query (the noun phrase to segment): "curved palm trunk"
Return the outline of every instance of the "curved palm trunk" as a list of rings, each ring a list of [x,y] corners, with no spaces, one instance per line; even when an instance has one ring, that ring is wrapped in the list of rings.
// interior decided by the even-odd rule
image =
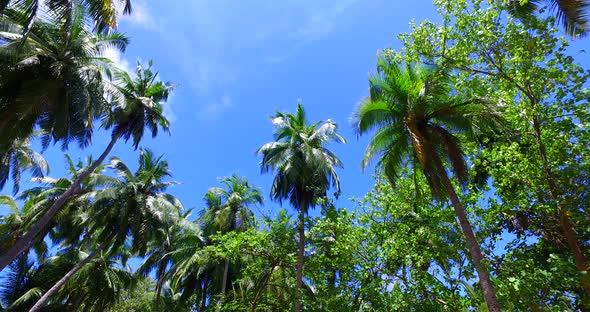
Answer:
[[[162,267],[162,264],[160,264],[160,268],[158,270],[158,279],[156,285],[156,307],[158,310],[161,300],[161,293],[164,280],[165,271],[165,267]]]
[[[81,268],[95,258],[97,254],[106,249],[111,242],[115,235],[112,235],[96,249],[85,258],[84,260],[77,264],[65,275],[51,288],[41,297],[29,311],[30,312],[36,312],[40,310],[47,302],[51,296],[61,289],[69,280],[72,276],[78,272]]]
[[[86,177],[92,173],[104,160],[113,148],[121,133],[119,133],[112,137],[111,141],[105,150],[97,160],[73,182],[69,188],[56,200],[39,220],[23,237],[18,240],[14,246],[9,249],[7,253],[0,258],[0,271],[17,258],[21,253],[30,248],[33,243],[39,238],[37,237],[44,227],[46,227],[62,206],[79,191],[80,185]]]
[[[304,261],[305,236],[304,227],[304,217],[305,219],[304,210],[304,204],[302,201],[299,208],[299,222],[298,226],[299,236],[299,245],[298,258],[296,272],[296,286],[295,301],[295,305],[294,312],[300,312],[302,309],[302,302],[301,302],[303,282],[302,280]]]
[[[493,285],[490,280],[489,273],[482,262],[483,258],[483,255],[476,239],[471,225],[464,210],[463,206],[459,199],[457,194],[441,162],[437,167],[438,172],[446,189],[455,211],[459,220],[462,231],[466,239],[468,249],[479,277],[479,282],[483,290],[484,298],[490,312],[499,312],[500,308]]]

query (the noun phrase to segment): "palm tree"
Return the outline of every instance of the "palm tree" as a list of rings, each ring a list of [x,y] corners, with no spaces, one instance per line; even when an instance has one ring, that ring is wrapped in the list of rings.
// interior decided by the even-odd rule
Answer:
[[[137,270],[136,274],[140,275],[146,278],[151,272],[155,272],[156,281],[155,290],[155,302],[158,307],[161,300],[161,296],[164,284],[170,277],[169,270],[174,264],[173,252],[177,249],[179,238],[187,231],[193,231],[198,232],[197,226],[198,225],[188,220],[192,209],[183,212],[179,210],[177,217],[178,221],[167,226],[157,229],[156,238],[151,240],[148,244],[148,252],[142,265]]]
[[[116,28],[117,24],[117,18],[118,14],[115,1],[109,0],[60,1],[52,0],[41,1],[37,0],[22,1],[13,0],[2,0],[0,3],[0,14],[4,14],[6,9],[13,7],[23,11],[22,22],[26,25],[30,25],[41,13],[43,6],[48,9],[48,13],[58,16],[69,16],[76,6],[83,6],[88,13],[88,16],[94,20],[96,31],[103,32]],[[123,14],[130,14],[132,10],[131,0],[118,0],[123,6]],[[29,27],[26,27],[23,33],[24,36],[29,36]]]
[[[37,200],[28,200],[19,208],[17,200],[7,195],[0,195],[0,206],[5,206],[11,210],[10,214],[0,217],[0,253],[5,253],[26,230],[31,219],[43,209],[43,205],[38,205],[39,201]],[[39,240],[31,246],[37,256],[38,260],[42,260],[46,256],[47,250],[47,245],[43,240]],[[22,257],[28,258],[28,253],[24,253]]]
[[[0,290],[0,297],[3,308],[2,311],[7,310],[22,301],[27,301],[34,296],[35,291],[30,291],[31,280],[33,279],[36,272],[34,262],[29,260],[29,255],[27,254],[21,256],[15,261],[10,264],[8,271],[4,277],[1,289]]]
[[[121,246],[100,253],[91,261],[75,274],[72,278],[55,296],[53,301],[60,302],[66,302],[72,311],[105,311],[108,307],[112,306],[119,300],[121,292],[125,289],[130,287],[135,281],[135,277],[129,270],[127,262],[131,254],[126,248],[128,246]],[[75,257],[71,263],[74,265],[81,262],[87,257],[89,253],[74,247],[74,253]],[[86,247],[91,250],[96,250],[97,242]]]
[[[205,311],[208,302],[211,303],[213,294],[218,293],[219,288],[215,283],[218,269],[218,265],[211,258],[203,248],[207,243],[200,227],[194,226],[179,236],[176,245],[176,249],[171,253],[173,260],[173,264],[170,269],[169,273],[171,277],[171,287],[181,292],[181,301],[186,300],[194,294],[200,301],[199,311]]]
[[[37,126],[42,130],[41,140],[44,148],[52,141],[61,143],[65,149],[71,141],[77,141],[82,148],[90,143],[93,129],[93,121],[109,112],[110,105],[104,97],[103,74],[110,75],[112,63],[109,59],[102,56],[102,52],[109,47],[124,51],[129,39],[121,33],[95,34],[85,29],[84,10],[72,10],[71,15],[72,22],[68,28],[63,29],[58,26],[62,18],[50,15],[46,20],[35,19],[30,28],[30,36],[23,38],[22,31],[25,26],[20,18],[25,12],[10,9],[0,20],[0,38],[4,43],[0,53],[0,155],[4,155],[17,139],[26,140]]]
[[[509,3],[511,12],[519,17],[525,17],[532,14],[540,9],[544,5],[548,6],[549,8],[555,16],[558,23],[562,25],[568,35],[573,37],[586,35],[590,26],[588,16],[590,12],[590,1],[586,0],[529,0],[525,2],[518,0],[510,0]]]
[[[338,196],[340,191],[340,184],[335,169],[341,168],[342,164],[338,157],[324,146],[331,141],[346,143],[345,139],[337,133],[337,124],[330,120],[324,122],[320,121],[310,125],[306,120],[306,114],[301,103],[299,103],[295,114],[277,112],[271,119],[276,128],[274,136],[275,141],[265,144],[257,150],[258,154],[262,155],[261,168],[263,172],[275,171],[275,175],[270,195],[272,199],[281,201],[286,198],[299,211],[299,250],[297,266],[297,289],[295,305],[295,311],[301,311],[301,292],[303,284],[303,273],[305,242],[305,235],[304,220],[309,208],[315,206],[316,200],[326,196],[328,188],[333,187],[336,191],[335,195]]]
[[[8,253],[42,218],[55,201],[65,193],[84,171],[86,167],[82,161],[75,164],[70,157],[66,155],[66,164],[71,177],[57,179],[49,177],[36,177],[31,180],[41,185],[23,191],[16,199],[23,201],[20,210],[15,200],[7,196],[3,196],[1,203],[7,206],[14,212],[2,218],[0,224],[0,254]],[[80,182],[79,190],[65,202],[63,206],[49,222],[36,233],[26,251],[30,248],[34,249],[37,258],[41,260],[45,257],[47,248],[44,239],[48,234],[54,244],[66,241],[77,241],[81,233],[77,225],[78,209],[87,204],[79,200],[79,196],[88,192],[101,180],[101,175],[97,174],[103,167],[99,167]],[[87,163],[92,163],[91,157]]]
[[[22,192],[16,199],[6,195],[0,196],[0,204],[9,208],[13,212],[0,218],[0,253],[3,254],[12,248],[20,238],[27,233],[31,226],[37,223],[51,204],[69,188],[78,175],[85,167],[81,160],[76,165],[68,155],[66,155],[66,163],[71,178],[65,178],[56,179],[49,177],[36,177],[31,180],[42,185],[33,187]],[[95,174],[102,168],[97,168],[96,172],[91,174],[83,181],[77,194],[67,201],[59,212],[39,233],[34,239],[31,245],[40,263],[45,258],[47,249],[44,239],[48,234],[54,244],[66,241],[77,241],[81,233],[77,229],[77,222],[78,210],[87,203],[80,202],[76,197],[89,191],[100,181],[100,175]],[[17,204],[17,200],[23,201],[21,207]]]
[[[88,233],[101,244],[95,249],[82,261],[76,265],[40,298],[30,311],[35,312],[42,308],[52,295],[64,286],[74,275],[99,254],[107,250],[123,246],[128,238],[130,238],[128,250],[134,255],[143,256],[147,253],[148,242],[155,238],[159,229],[177,221],[175,217],[183,206],[178,199],[171,195],[164,192],[168,186],[177,182],[164,182],[163,179],[170,176],[167,162],[163,160],[161,156],[156,158],[151,151],[142,149],[140,153],[138,170],[133,174],[120,159],[113,157],[110,166],[120,179],[108,179],[107,187],[84,195],[83,198],[92,198],[94,202],[87,213]]]
[[[208,207],[204,212],[200,220],[205,226],[203,227],[212,226],[216,231],[220,231],[222,234],[234,231],[243,231],[254,225],[254,215],[249,206],[263,204],[263,197],[258,188],[248,183],[247,179],[234,174],[229,177],[221,178],[220,182],[225,185],[226,189],[220,188],[210,188],[205,197]],[[219,301],[219,306],[221,307],[226,292],[229,276],[230,262],[227,258],[224,265],[221,290],[221,297]]]
[[[379,56],[376,75],[370,75],[370,94],[358,107],[353,118],[356,131],[361,135],[376,130],[368,146],[361,167],[366,168],[371,160],[379,155],[378,165],[393,185],[400,167],[414,158],[426,178],[434,197],[441,200],[450,199],[457,215],[473,262],[479,276],[479,281],[484,293],[484,297],[490,311],[501,311],[488,272],[483,262],[483,256],[461,202],[449,178],[443,160],[448,161],[457,180],[464,185],[468,179],[466,163],[459,139],[455,134],[473,135],[476,129],[490,129],[498,125],[499,117],[484,101],[476,99],[465,99],[449,96],[451,92],[447,76],[434,70],[418,66],[414,68],[409,64],[404,68],[385,56]]]
[[[124,138],[127,142],[128,138],[133,138],[133,146],[137,148],[147,126],[154,138],[157,134],[159,128],[169,132],[169,123],[163,114],[162,103],[166,101],[169,93],[173,86],[169,83],[159,81],[154,82],[158,75],[151,70],[152,63],[150,60],[149,67],[145,68],[138,63],[135,79],[125,72],[116,72],[114,84],[109,89],[110,97],[118,103],[105,122],[105,128],[113,128],[111,141],[99,158],[90,165],[86,170],[82,171],[71,185],[60,197],[55,200],[51,206],[33,227],[4,255],[0,259],[0,270],[10,263],[21,253],[28,248],[39,233],[51,220],[64,204],[67,201],[79,191],[81,183],[95,170],[99,167],[110,152],[119,138]]]
[[[130,286],[133,281],[133,274],[126,269],[126,262],[129,255],[124,248],[101,253],[73,276],[71,282],[58,292],[49,306],[51,310],[90,311],[103,311],[118,301],[121,290]],[[72,267],[87,257],[87,253],[81,250],[76,246],[69,246],[54,256],[43,260],[37,267],[29,262],[25,262],[20,256],[18,261],[13,262],[2,295],[6,304],[13,310],[28,310],[42,293],[43,289],[49,288],[57,281]]]
[[[24,139],[18,139],[13,142],[6,152],[0,154],[0,189],[2,189],[10,176],[13,182],[13,194],[18,194],[21,177],[21,172],[29,169],[34,177],[41,177],[49,172],[49,167],[45,159],[31,148],[29,138]]]

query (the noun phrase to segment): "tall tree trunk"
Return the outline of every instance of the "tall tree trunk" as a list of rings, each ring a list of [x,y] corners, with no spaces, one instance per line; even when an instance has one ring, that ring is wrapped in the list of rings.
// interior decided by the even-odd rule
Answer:
[[[299,209],[299,221],[298,225],[299,237],[299,248],[297,265],[296,272],[296,284],[295,303],[294,312],[300,312],[302,309],[302,293],[303,283],[302,279],[303,275],[304,257],[305,241],[305,233],[304,222],[305,218],[304,209],[305,205],[301,201]]]
[[[461,228],[466,240],[468,249],[479,277],[479,282],[483,290],[484,298],[490,312],[500,312],[500,307],[496,295],[487,270],[482,262],[483,258],[482,252],[476,239],[471,225],[464,210],[463,206],[441,162],[439,161],[437,168],[438,172],[441,177],[460,223]]]
[[[47,302],[51,296],[61,289],[69,280],[72,276],[78,272],[81,268],[95,258],[97,254],[106,249],[113,239],[115,234],[113,234],[96,249],[85,258],[84,260],[77,264],[65,275],[51,288],[41,297],[29,311],[30,312],[36,312],[40,310]]]
[[[44,227],[46,227],[62,206],[79,191],[80,186],[84,179],[94,171],[104,160],[113,148],[121,133],[117,133],[111,140],[108,146],[98,159],[72,183],[68,189],[57,199],[37,222],[23,237],[18,240],[14,246],[9,249],[7,253],[0,258],[0,271],[2,270],[23,252],[28,249],[33,244]]]
[[[160,303],[161,299],[161,294],[163,283],[164,283],[165,267],[166,263],[159,265],[158,274],[158,279],[156,285],[156,310],[160,309],[159,308]]]
[[[541,128],[540,123],[537,117],[533,117],[533,126],[539,152],[543,166],[543,170],[547,179],[548,184],[551,197],[555,201],[559,217],[559,220],[562,230],[573,256],[576,267],[582,274],[581,279],[581,283],[584,289],[586,296],[586,300],[583,301],[587,309],[590,304],[590,280],[587,273],[588,269],[587,265],[588,260],[583,254],[579,244],[572,224],[571,223],[567,214],[567,209],[564,208],[558,195],[557,185],[548,159],[546,153],[546,149],[542,139]]]

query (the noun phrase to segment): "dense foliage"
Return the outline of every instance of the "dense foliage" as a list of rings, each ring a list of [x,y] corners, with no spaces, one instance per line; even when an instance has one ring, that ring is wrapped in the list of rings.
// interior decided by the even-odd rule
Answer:
[[[167,160],[140,146],[146,130],[154,136],[170,128],[161,108],[175,85],[159,80],[151,62],[129,74],[102,56],[106,46],[124,50],[129,40],[112,29],[116,23],[113,1],[0,1],[0,187],[13,183],[14,196],[0,194],[0,204],[11,212],[0,218],[1,311],[551,311],[590,310],[590,230],[590,73],[568,51],[568,38],[560,35],[560,26],[574,37],[587,31],[586,1],[436,0],[441,22],[413,22],[411,32],[399,35],[402,49],[384,48],[377,56],[376,69],[369,77],[369,93],[351,115],[357,134],[372,136],[361,166],[368,167],[371,160],[377,163],[372,190],[359,198],[339,202],[341,161],[330,149],[333,143],[346,143],[333,120],[310,122],[300,102],[293,113],[277,112],[271,119],[275,137],[257,150],[262,172],[274,175],[270,194],[264,194],[245,177],[233,174],[203,193],[202,209],[195,214],[176,198]],[[97,159],[76,162],[65,155],[69,176],[50,178],[48,164],[33,147],[51,148],[49,142],[58,142],[65,148],[71,140],[85,148],[99,126],[111,132],[111,140]],[[115,143],[128,140],[138,152],[138,165],[131,166],[109,155]],[[291,204],[294,214],[279,208],[269,216],[258,215],[253,208],[268,204],[264,197]],[[36,186],[19,190],[21,175],[28,170]],[[45,14],[38,14],[40,3],[45,3]],[[309,215],[310,208],[318,208],[319,213]],[[123,0],[128,14],[131,2]]]

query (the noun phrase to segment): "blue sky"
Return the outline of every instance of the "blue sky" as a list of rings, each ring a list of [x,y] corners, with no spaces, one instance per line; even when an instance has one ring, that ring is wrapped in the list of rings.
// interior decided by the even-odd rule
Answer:
[[[165,153],[176,179],[184,183],[170,190],[180,198],[187,207],[202,207],[202,197],[208,188],[217,184],[216,178],[236,172],[260,187],[267,198],[273,175],[261,175],[255,149],[272,139],[273,128],[268,117],[277,110],[294,111],[297,101],[302,100],[311,121],[330,118],[340,124],[340,131],[350,142],[346,145],[330,147],[342,158],[345,169],[340,171],[342,189],[341,206],[351,206],[346,200],[353,196],[362,196],[372,187],[371,172],[361,173],[360,163],[366,140],[358,141],[349,124],[349,118],[356,104],[368,91],[367,75],[374,67],[376,54],[379,49],[398,44],[395,34],[409,30],[409,21],[434,15],[435,9],[430,1],[361,1],[355,0],[333,1],[214,1],[136,2],[136,12],[121,21],[120,29],[132,36],[132,42],[124,58],[129,60],[153,58],[163,78],[181,84],[170,101],[168,112],[172,122],[172,135],[143,142],[157,153]],[[136,156],[121,143],[115,153],[131,161]],[[265,212],[276,210],[280,205],[267,201]]]
[[[180,198],[186,207],[203,208],[202,197],[209,187],[218,185],[217,178],[236,172],[260,187],[267,199],[273,175],[261,175],[259,165],[260,159],[254,154],[257,148],[272,139],[273,127],[268,117],[277,110],[294,112],[298,100],[302,100],[311,121],[330,118],[339,124],[341,133],[350,143],[330,146],[344,163],[345,169],[340,171],[342,194],[339,206],[353,207],[348,198],[362,196],[372,187],[371,170],[363,174],[359,167],[367,139],[358,140],[350,127],[349,118],[359,100],[365,96],[368,88],[367,74],[374,69],[377,51],[383,48],[400,45],[395,35],[409,30],[409,22],[433,16],[436,10],[430,1],[366,1],[354,0],[332,1],[291,0],[287,1],[156,1],[134,0],[134,13],[121,18],[119,30],[132,38],[126,54],[108,53],[120,66],[133,69],[137,60],[145,61],[152,59],[163,80],[180,84],[165,108],[171,123],[171,135],[162,134],[155,139],[145,139],[141,145],[165,156],[170,164],[174,179],[183,183],[168,190]],[[91,147],[81,151],[72,145],[68,152],[74,159],[93,154],[96,158],[108,143],[109,133],[98,131]],[[50,177],[58,177],[66,174],[63,153],[58,146],[53,146],[43,153],[51,167]],[[122,158],[132,168],[136,168],[138,152],[121,140],[110,155]],[[264,212],[276,211],[281,205],[267,201]]]

